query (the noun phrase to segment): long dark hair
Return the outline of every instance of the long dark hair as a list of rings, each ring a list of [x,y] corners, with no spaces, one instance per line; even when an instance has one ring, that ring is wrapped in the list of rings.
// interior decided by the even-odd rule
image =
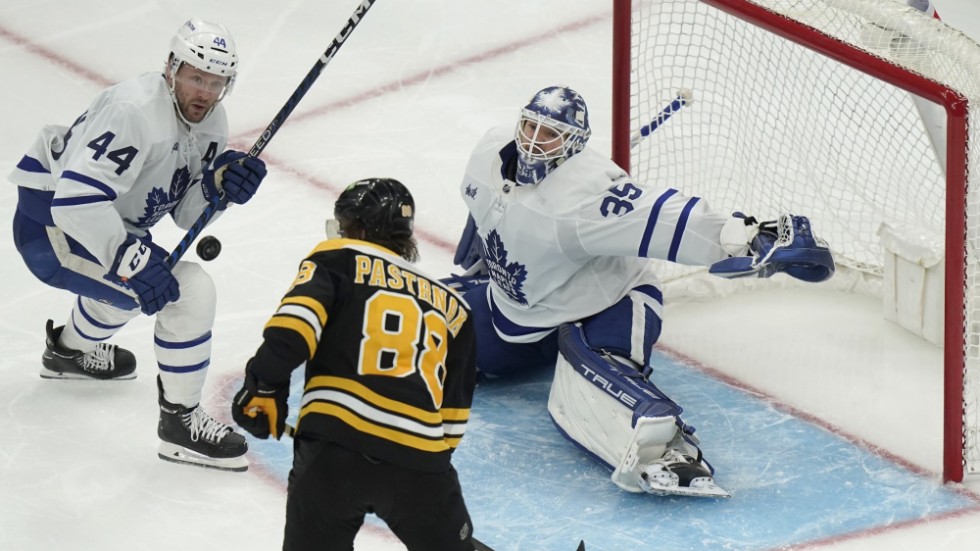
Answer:
[[[417,245],[414,235],[393,237],[378,235],[374,232],[369,232],[359,219],[342,217],[338,219],[340,235],[347,238],[359,239],[373,243],[389,249],[408,261],[413,263],[419,260]]]

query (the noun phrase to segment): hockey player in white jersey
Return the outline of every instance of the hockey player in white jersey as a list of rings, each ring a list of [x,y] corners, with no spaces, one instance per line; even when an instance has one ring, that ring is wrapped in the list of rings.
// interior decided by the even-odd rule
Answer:
[[[225,26],[193,18],[180,27],[172,40],[163,72],[147,73],[103,90],[70,127],[47,125],[9,177],[18,187],[18,203],[14,219],[14,241],[28,268],[42,282],[78,295],[64,327],[49,320],[40,376],[50,379],[133,379],[137,362],[130,352],[106,341],[138,314],[156,315],[154,342],[158,368],[160,458],[239,472],[247,468],[245,437],[210,417],[199,405],[211,354],[211,332],[215,316],[216,292],[212,279],[198,264],[182,261],[170,267],[167,251],[154,242],[149,230],[168,214],[180,228],[189,229],[215,194],[223,194],[225,204],[244,204],[254,195],[266,172],[264,162],[237,151],[225,151],[229,127],[221,100],[233,87],[238,66],[235,43]]]
[[[651,349],[660,335],[663,301],[659,280],[648,258],[712,267],[711,271],[725,277],[766,276],[781,271],[806,281],[818,281],[831,276],[835,267],[827,246],[811,234],[806,217],[785,215],[777,221],[759,224],[754,218],[713,210],[702,200],[673,189],[636,182],[608,158],[587,146],[590,132],[586,103],[578,93],[565,86],[551,86],[536,93],[522,110],[517,126],[492,128],[474,148],[460,190],[471,215],[455,259],[468,272],[454,278],[472,307],[477,332],[477,367],[484,374],[495,377],[557,363],[548,409],[561,433],[614,470],[612,480],[625,490],[665,494],[728,496],[713,480],[713,470],[703,457],[692,428],[681,420],[682,409],[649,381]]]

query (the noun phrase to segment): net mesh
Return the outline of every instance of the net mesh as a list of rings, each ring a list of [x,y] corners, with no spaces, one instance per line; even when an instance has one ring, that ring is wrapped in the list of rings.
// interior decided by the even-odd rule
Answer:
[[[966,143],[946,143],[945,109],[841,62],[698,0],[632,0],[630,133],[649,123],[684,88],[693,90],[694,100],[630,151],[630,170],[640,182],[677,187],[717,208],[734,208],[764,220],[785,212],[808,215],[816,233],[830,244],[838,264],[872,281],[883,274],[885,260],[879,232],[884,223],[920,237],[936,258],[943,258],[949,246],[964,249],[966,279],[961,306],[965,315],[964,327],[945,330],[964,332],[965,344],[959,367],[964,373],[962,409],[966,438],[962,451],[967,473],[980,473],[980,414],[977,407],[977,389],[980,384],[980,314],[977,251],[980,216],[977,193],[969,183],[970,167],[978,166],[980,124],[968,126]],[[825,50],[850,56],[848,45],[891,63],[898,72],[922,75],[957,92],[950,101],[968,100],[968,120],[973,120],[980,96],[980,46],[960,32],[895,0],[743,0],[722,2],[764,9],[815,28],[829,38]],[[962,242],[945,244],[947,182],[946,147],[967,149],[967,177],[961,199],[966,213],[966,234]],[[667,282],[687,279],[697,270],[665,263],[661,272]]]

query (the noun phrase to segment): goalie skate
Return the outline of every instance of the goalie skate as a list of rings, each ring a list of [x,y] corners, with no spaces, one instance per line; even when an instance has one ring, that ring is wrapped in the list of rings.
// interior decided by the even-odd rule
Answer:
[[[730,493],[716,485],[707,466],[701,460],[685,455],[674,449],[669,449],[661,459],[650,465],[643,467],[640,473],[639,485],[645,492],[656,495],[673,495],[697,497],[709,497],[726,498],[731,497]]]

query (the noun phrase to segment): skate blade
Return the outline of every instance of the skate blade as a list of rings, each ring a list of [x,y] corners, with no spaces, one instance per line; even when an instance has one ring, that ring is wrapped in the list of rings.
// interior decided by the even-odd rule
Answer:
[[[161,442],[158,451],[158,458],[169,462],[196,466],[224,471],[243,472],[247,471],[249,465],[247,459],[244,455],[231,458],[214,458],[200,454],[186,448],[166,442]]]
[[[76,380],[99,381],[111,381],[132,380],[136,378],[136,371],[126,375],[112,378],[100,378],[78,373],[68,373],[55,371],[42,367],[39,373],[41,378],[52,380]]]
[[[718,486],[710,479],[697,479],[692,482],[692,486],[645,484],[641,487],[648,493],[655,495],[668,496],[673,495],[691,497],[730,498],[731,494],[722,488]]]

